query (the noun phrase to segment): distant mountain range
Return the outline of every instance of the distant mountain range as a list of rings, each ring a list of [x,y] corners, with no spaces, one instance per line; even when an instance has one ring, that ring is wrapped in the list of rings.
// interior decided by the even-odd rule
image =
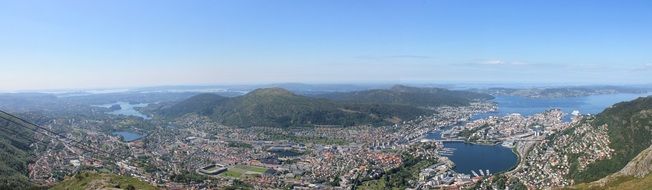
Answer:
[[[510,88],[499,88],[477,89],[471,90],[475,92],[485,93],[496,96],[521,96],[535,98],[549,98],[572,97],[606,94],[625,93],[645,93],[649,90],[642,88],[625,87],[613,86],[583,86],[581,87],[565,87],[543,88],[528,88],[524,89]]]
[[[245,127],[250,126],[278,126],[282,127],[316,125],[333,125],[346,126],[366,124],[388,124],[411,119],[419,116],[428,114],[432,112],[428,107],[446,106],[464,106],[475,100],[486,100],[494,97],[484,94],[462,91],[454,91],[437,88],[417,88],[397,85],[389,89],[366,90],[362,91],[342,93],[331,93],[309,96],[301,96],[281,88],[268,88],[258,89],[241,96],[228,98],[212,94],[203,94],[197,95],[173,105],[163,107],[157,112],[166,117],[177,117],[191,113],[207,116],[228,125]]]
[[[29,112],[35,111],[63,115],[67,114],[88,113],[92,105],[110,104],[121,101],[136,103],[169,102],[183,100],[198,94],[199,93],[193,92],[167,93],[152,92],[150,93],[130,92],[121,92],[117,93],[88,94],[80,95],[67,95],[59,94],[37,93],[0,93],[0,109],[6,111],[14,113]]]

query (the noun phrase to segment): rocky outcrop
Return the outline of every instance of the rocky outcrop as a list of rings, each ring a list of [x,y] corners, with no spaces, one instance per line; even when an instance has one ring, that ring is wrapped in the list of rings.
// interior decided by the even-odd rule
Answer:
[[[612,180],[622,176],[633,176],[638,178],[642,178],[651,173],[652,171],[652,146],[651,146],[644,150],[640,153],[633,159],[622,169],[618,172],[601,179],[590,184],[593,185],[602,186]]]
[[[651,172],[652,172],[652,146],[649,147],[643,151],[632,160],[621,170],[617,173],[626,176],[634,176],[640,178],[645,176]]]

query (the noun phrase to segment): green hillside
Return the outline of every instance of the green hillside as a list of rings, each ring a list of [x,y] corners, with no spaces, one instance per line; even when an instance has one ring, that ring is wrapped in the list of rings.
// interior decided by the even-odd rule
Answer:
[[[325,125],[349,125],[348,121],[368,121],[370,118],[364,114],[358,113],[349,113],[339,110],[335,104],[324,100],[295,95],[288,91],[278,88],[271,88],[267,89],[258,89],[244,96],[237,97],[225,103],[225,106],[217,107],[216,112],[212,115],[228,125],[247,126],[280,126],[284,127],[310,124]]]
[[[190,113],[208,116],[219,122],[229,125],[242,127],[255,126],[274,126],[281,127],[319,125],[334,125],[347,126],[363,124],[375,124],[388,123],[411,119],[431,112],[412,106],[381,104],[354,104],[340,103],[325,99],[301,96],[280,88],[267,88],[255,90],[243,96],[228,98],[206,94],[199,95],[171,106],[162,108],[159,112],[164,116],[171,117],[176,117]]]
[[[613,154],[612,158],[595,162],[587,166],[585,170],[579,171],[575,168],[571,167],[570,176],[577,182],[587,182],[594,181],[616,172],[623,168],[626,164],[642,151],[652,145],[652,97],[640,98],[635,100],[616,104],[597,115],[592,125],[596,127],[607,123],[610,142],[609,146],[616,151]]]
[[[603,185],[596,185],[585,183],[579,184],[565,189],[572,190],[635,190],[648,189],[652,188],[652,174],[646,176],[642,178],[638,178],[629,176],[625,177],[625,176],[614,179],[609,181]]]
[[[483,100],[492,99],[493,97],[486,94],[464,91],[456,91],[439,88],[419,88],[400,85],[396,85],[389,89],[378,89],[352,92],[338,93],[333,93],[318,95],[317,97],[343,102],[365,104],[388,104],[405,105],[423,107],[452,106],[463,106],[467,105],[474,100]]]
[[[12,119],[0,111],[0,189],[27,189],[33,186],[32,185],[27,177],[28,173],[28,163],[32,157],[30,150],[30,138],[32,140],[33,132],[9,121]]]
[[[203,115],[209,115],[213,114],[213,108],[219,105],[223,101],[227,98],[214,94],[210,94],[206,93],[207,94],[201,94],[193,96],[182,102],[177,104],[175,104],[168,108],[161,110],[161,114],[169,116],[180,116],[187,113],[195,113]]]

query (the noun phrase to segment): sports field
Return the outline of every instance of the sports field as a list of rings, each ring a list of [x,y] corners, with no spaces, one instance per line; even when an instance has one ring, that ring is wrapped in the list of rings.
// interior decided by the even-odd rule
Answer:
[[[260,175],[267,171],[269,169],[262,167],[246,165],[234,165],[236,166],[229,167],[227,171],[222,173],[220,175],[228,177],[239,178],[249,175]]]

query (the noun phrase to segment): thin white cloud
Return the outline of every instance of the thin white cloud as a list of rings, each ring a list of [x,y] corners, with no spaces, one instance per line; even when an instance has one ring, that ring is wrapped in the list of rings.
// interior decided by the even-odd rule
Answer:
[[[527,62],[519,61],[514,61],[497,59],[494,59],[490,60],[483,60],[471,62],[470,65],[534,65],[532,64]]]
[[[633,72],[641,72],[652,71],[652,63],[648,63],[646,64],[641,64],[640,66],[636,67],[631,70]]]
[[[421,55],[387,55],[383,56],[357,56],[356,58],[360,59],[377,60],[399,59],[429,59],[433,58],[431,56]]]
[[[506,64],[506,62],[501,60],[488,60],[484,61],[478,62],[479,64],[488,65],[502,65]]]

